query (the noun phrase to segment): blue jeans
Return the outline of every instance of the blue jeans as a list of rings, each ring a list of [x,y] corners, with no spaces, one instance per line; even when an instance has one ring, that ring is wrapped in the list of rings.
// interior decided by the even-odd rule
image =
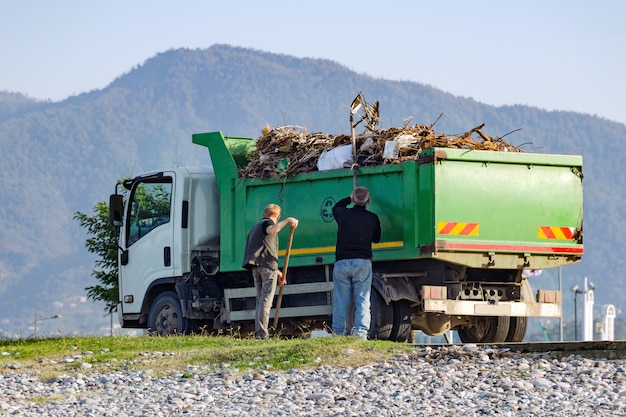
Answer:
[[[332,328],[334,334],[339,335],[348,335],[352,334],[363,339],[367,339],[369,329],[371,320],[370,305],[370,297],[372,278],[372,267],[371,260],[367,259],[345,259],[336,262],[334,266],[333,273],[334,288],[333,293],[333,305]],[[355,308],[354,325],[354,329],[348,329],[346,325],[351,300],[354,300]]]

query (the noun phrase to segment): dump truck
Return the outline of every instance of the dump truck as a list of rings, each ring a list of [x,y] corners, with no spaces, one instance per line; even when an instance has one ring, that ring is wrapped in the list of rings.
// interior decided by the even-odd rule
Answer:
[[[373,244],[370,338],[405,342],[418,330],[429,336],[448,335],[452,329],[464,343],[522,342],[530,317],[561,317],[561,291],[553,289],[532,289],[526,270],[544,270],[578,263],[583,255],[582,156],[444,148],[424,149],[416,159],[394,164],[304,172],[281,178],[243,178],[239,175],[255,139],[227,137],[221,132],[192,134],[192,142],[208,149],[211,165],[175,168],[143,174],[119,183],[110,199],[110,220],[119,230],[119,320],[123,328],[141,328],[156,334],[183,334],[201,331],[246,333],[254,328],[255,290],[250,272],[241,267],[248,231],[261,217],[266,204],[279,203],[284,214],[300,219],[290,249],[287,283],[283,290],[276,335],[296,335],[330,327],[333,297],[332,273],[337,229],[332,213],[334,203],[352,192],[355,178],[372,193],[368,208],[379,216],[382,229],[381,242]],[[280,262],[284,262],[287,238],[280,237]]]

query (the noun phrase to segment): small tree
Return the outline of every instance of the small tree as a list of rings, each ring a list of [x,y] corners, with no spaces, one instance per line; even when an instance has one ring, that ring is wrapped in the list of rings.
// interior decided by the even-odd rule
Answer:
[[[86,287],[88,298],[96,301],[100,300],[106,303],[105,309],[108,313],[112,313],[116,308],[119,301],[118,271],[117,260],[118,253],[117,240],[117,231],[115,227],[109,224],[109,213],[108,204],[103,201],[95,204],[92,216],[79,212],[74,213],[73,218],[79,222],[81,227],[85,228],[90,237],[86,240],[85,245],[88,251],[99,256],[95,263],[95,268],[90,275],[100,283],[97,285]]]

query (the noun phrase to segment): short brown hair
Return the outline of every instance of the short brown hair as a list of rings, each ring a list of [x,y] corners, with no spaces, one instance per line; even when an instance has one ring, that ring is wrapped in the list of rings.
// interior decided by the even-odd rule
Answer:
[[[274,215],[280,215],[281,213],[281,209],[279,205],[272,203],[267,205],[264,209],[263,213],[263,217],[268,218],[273,216]]]

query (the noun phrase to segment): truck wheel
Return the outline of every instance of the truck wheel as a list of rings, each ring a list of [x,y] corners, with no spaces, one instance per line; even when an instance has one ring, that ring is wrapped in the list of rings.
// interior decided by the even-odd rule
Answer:
[[[390,340],[403,343],[409,339],[411,335],[411,303],[407,300],[400,300],[392,302],[393,314],[393,325],[390,337]]]
[[[485,320],[480,320],[475,326],[471,327],[464,327],[460,328],[457,332],[460,339],[462,343],[480,343],[484,339],[486,334],[488,331],[489,322]]]
[[[183,317],[182,310],[179,300],[176,294],[172,291],[161,293],[155,300],[150,309],[148,317],[148,331],[152,334],[161,336],[168,335],[179,335],[187,332],[186,321]]]
[[[393,307],[385,302],[381,295],[374,289],[372,289],[370,294],[371,312],[371,319],[370,328],[368,334],[368,339],[373,340],[373,339],[388,340],[389,341],[393,326]]]
[[[487,339],[483,343],[498,343],[505,342],[509,332],[510,318],[508,317],[491,317],[491,323],[492,329]]]
[[[458,330],[458,335],[462,343],[497,343],[504,342],[508,335],[509,329],[509,317],[477,317],[477,322],[475,326],[469,327],[464,327]]]
[[[504,342],[522,342],[526,332],[527,328],[527,317],[509,317],[510,321],[508,334]]]

